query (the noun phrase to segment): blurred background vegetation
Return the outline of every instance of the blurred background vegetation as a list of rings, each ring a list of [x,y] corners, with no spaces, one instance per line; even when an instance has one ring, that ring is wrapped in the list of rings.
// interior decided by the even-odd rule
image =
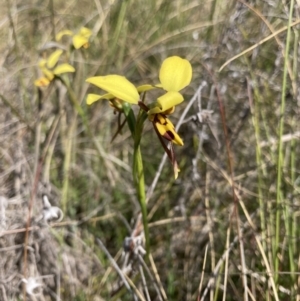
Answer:
[[[255,1],[131,0],[84,0],[78,1],[2,0],[0,16],[0,214],[0,300],[155,300],[300,300],[299,283],[299,157],[299,91],[298,84],[299,26],[290,23],[299,21],[300,3],[276,0]],[[94,89],[85,83],[85,78],[96,75],[122,74],[137,85],[143,83],[157,83],[160,64],[171,54],[187,58],[193,66],[192,84],[184,90],[185,103],[171,116],[175,125],[185,111],[184,119],[179,130],[185,144],[175,149],[181,172],[176,182],[169,161],[160,169],[163,150],[150,124],[146,125],[142,144],[147,188],[151,254],[149,258],[130,255],[126,264],[122,251],[125,237],[130,237],[138,219],[139,209],[131,174],[131,158],[133,147],[129,132],[125,130],[110,142],[117,129],[117,117],[106,101],[100,101],[89,107],[85,103],[86,94]],[[68,52],[67,58],[77,71],[65,78],[76,95],[82,114],[71,100],[65,87],[58,81],[43,89],[37,89],[32,82],[39,76],[38,60],[63,44],[54,43],[57,32],[67,29],[77,32],[83,25],[93,31],[89,49]],[[48,195],[51,204],[62,209],[64,213],[63,221],[46,225],[39,223],[43,209],[42,194]],[[112,264],[112,259],[125,272],[126,267],[130,289],[126,288]],[[22,286],[31,277],[40,285],[30,295]],[[219,71],[222,64],[255,44],[253,49],[238,57]],[[24,242],[27,247],[28,258],[24,261]],[[104,246],[100,247],[95,238],[100,238]]]

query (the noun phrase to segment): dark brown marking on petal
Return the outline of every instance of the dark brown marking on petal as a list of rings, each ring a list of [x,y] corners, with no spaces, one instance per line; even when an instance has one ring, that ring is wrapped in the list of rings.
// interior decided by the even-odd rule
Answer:
[[[175,136],[172,131],[167,131],[168,135],[173,138],[172,139],[172,141],[175,137]]]
[[[168,140],[171,141],[173,141],[175,137],[173,133],[170,131],[166,131],[166,133],[164,133],[163,137]]]

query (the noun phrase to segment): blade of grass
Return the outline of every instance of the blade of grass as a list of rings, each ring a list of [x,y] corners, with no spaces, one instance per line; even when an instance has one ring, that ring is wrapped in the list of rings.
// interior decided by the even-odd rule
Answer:
[[[201,275],[200,281],[198,289],[198,292],[197,301],[200,301],[200,297],[202,289],[204,276],[205,272],[205,268],[207,259],[208,247],[208,243],[205,248],[204,258],[203,263]]]
[[[73,140],[74,134],[76,130],[77,120],[77,113],[75,113],[70,127],[68,131],[67,136],[66,146],[64,159],[63,168],[63,178],[62,197],[61,199],[62,209],[65,213],[66,212],[68,205],[68,195],[69,187],[70,169],[72,156],[73,148]]]
[[[149,259],[152,269],[154,273],[154,276],[159,287],[161,294],[161,295],[165,301],[169,300],[168,299],[162,284],[154,261],[151,253],[149,253]]]
[[[286,94],[287,88],[287,75],[288,67],[289,53],[291,38],[291,32],[293,12],[294,4],[294,0],[291,0],[290,7],[288,23],[287,30],[287,36],[285,50],[284,67],[283,71],[282,92],[281,96],[280,117],[279,129],[278,138],[278,147],[277,170],[276,197],[276,219],[275,234],[275,238],[274,251],[273,249],[275,279],[274,280],[277,285],[278,283],[279,261],[278,253],[279,255],[280,228],[281,210],[279,210],[287,205],[283,202],[282,183],[283,155],[283,146],[282,137],[284,133],[284,124],[285,120],[284,116],[285,112]]]
[[[228,272],[229,255],[229,253],[227,253],[227,255],[225,259],[225,267],[224,278],[224,282],[223,299],[221,300],[226,301],[227,297],[226,295],[227,289]],[[230,237],[230,225],[227,230],[226,241],[226,249],[230,248],[229,247]]]
[[[263,167],[261,170],[261,166],[263,166],[263,162],[261,153],[260,140],[260,135],[259,114],[259,99],[260,101],[259,93],[257,90],[256,85],[254,85],[255,97],[257,99],[257,103],[254,104],[250,87],[249,80],[247,80],[248,96],[249,101],[249,105],[252,117],[252,122],[254,129],[255,133],[256,147],[256,155],[257,175],[258,187],[257,189],[259,205],[260,223],[264,250],[266,250],[266,232],[265,205],[262,192],[263,186],[263,175],[265,170]]]
[[[280,301],[279,300],[277,289],[275,283],[274,276],[275,276],[271,269],[270,265],[265,252],[261,243],[261,238],[260,236],[256,234],[255,237],[255,239],[262,257],[264,263],[266,268],[267,275],[269,276],[269,280],[271,285],[274,297],[276,301]],[[252,220],[252,219],[248,211],[247,210],[245,205],[243,201],[241,199],[239,203],[246,217],[249,224],[254,231],[257,232],[255,224]],[[270,293],[269,291],[266,293]]]
[[[205,190],[205,201],[206,215],[207,223],[210,225],[209,230],[209,236],[210,254],[211,268],[212,272],[215,268],[216,264],[216,258],[215,243],[213,229],[213,219],[211,215],[211,208],[209,195],[211,186],[211,173],[210,168],[207,168],[205,183],[206,183]],[[210,300],[213,300],[213,289],[210,293]]]

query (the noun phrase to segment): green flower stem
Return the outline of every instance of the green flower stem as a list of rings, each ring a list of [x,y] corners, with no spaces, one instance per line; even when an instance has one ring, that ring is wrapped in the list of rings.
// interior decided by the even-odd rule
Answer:
[[[141,109],[139,113],[136,122],[132,109],[124,108],[124,112],[126,116],[128,124],[132,134],[134,141],[133,167],[133,177],[136,188],[136,190],[141,209],[142,214],[144,231],[145,237],[146,251],[149,255],[149,233],[147,217],[147,210],[146,201],[145,186],[144,173],[142,156],[140,147],[140,143],[142,135],[144,122],[147,117],[147,113],[142,110]],[[135,127],[132,126],[135,124]]]
[[[133,168],[133,176],[135,183],[137,193],[141,209],[142,214],[144,231],[146,244],[146,251],[148,255],[149,253],[149,233],[147,217],[147,213],[146,198],[145,191],[144,172],[143,168],[142,155],[140,149],[140,145],[139,145],[134,149]]]

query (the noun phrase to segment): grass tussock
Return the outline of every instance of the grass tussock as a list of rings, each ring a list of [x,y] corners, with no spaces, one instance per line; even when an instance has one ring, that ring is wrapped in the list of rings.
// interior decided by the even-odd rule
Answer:
[[[297,2],[265,1],[143,1],[139,0],[59,1],[18,1],[5,0],[0,13],[0,235],[0,300],[6,300],[295,300],[299,300],[299,163],[299,93],[298,89],[299,9]],[[192,83],[183,91],[185,102],[171,115],[185,146],[175,148],[181,172],[175,182],[171,166],[149,122],[145,124],[141,148],[144,166],[150,240],[150,256],[143,256],[144,245],[140,207],[131,173],[134,147],[126,127],[111,141],[118,129],[117,116],[105,101],[99,101],[91,106],[86,106],[86,94],[96,91],[84,81],[95,75],[118,74],[125,76],[136,85],[147,82],[156,85],[162,61],[173,54],[189,59],[193,67]],[[47,58],[56,48],[64,50],[59,63],[70,63],[77,71],[65,74],[46,87],[38,89],[33,82],[41,76],[38,64],[41,58]],[[57,43],[54,36],[62,30],[69,29],[76,34],[84,26],[92,30],[88,49],[73,50],[68,35]]]

